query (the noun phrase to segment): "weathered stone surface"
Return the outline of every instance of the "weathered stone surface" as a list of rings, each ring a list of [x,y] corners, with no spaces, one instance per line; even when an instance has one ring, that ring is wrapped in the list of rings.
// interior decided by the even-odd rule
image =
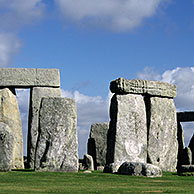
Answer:
[[[24,68],[0,68],[0,86],[7,87],[20,87],[22,88],[39,86],[40,87],[60,87],[60,83],[59,70],[57,69],[42,69]]]
[[[35,170],[46,171],[57,171],[74,172],[78,172],[78,153],[77,130],[77,120],[76,105],[74,99],[62,98],[56,98],[42,98],[42,101],[40,111],[40,117],[39,134],[35,156]]]
[[[145,163],[147,158],[147,136],[146,115],[145,104],[142,95],[124,94],[126,95],[114,95],[111,101],[110,114],[111,119],[110,123],[110,127],[108,131],[107,146],[107,165],[112,166],[112,172],[116,172],[121,164],[126,161],[130,161],[139,162]],[[105,173],[107,168],[105,168],[104,171]]]
[[[139,176],[156,177],[161,177],[162,175],[162,170],[158,167],[154,165],[145,163],[129,162],[125,162],[119,167],[118,172],[118,174],[122,174],[135,176]]]
[[[92,156],[88,154],[86,154],[85,153],[83,162],[84,166],[84,169],[88,170],[92,170],[93,172],[94,168],[94,164]]]
[[[173,99],[166,98],[150,97],[152,98],[145,99],[147,104],[148,115],[148,163],[154,164],[155,165],[161,168],[162,170],[167,171],[176,171],[177,161],[178,148],[177,135],[177,129],[176,110],[174,104]]]
[[[192,164],[194,164],[194,133],[189,143],[189,146],[187,146],[191,149],[192,155]]]
[[[2,122],[8,125],[12,132],[14,137],[13,150],[13,156],[11,169],[20,169],[24,168],[23,157],[23,143],[22,128],[20,114],[18,105],[14,89],[13,91],[12,91],[7,88],[3,89],[0,89],[0,122]]]
[[[176,86],[168,83],[156,81],[140,80],[128,80],[123,78],[119,78],[110,83],[110,89],[112,93],[121,94],[129,93],[140,94],[148,94],[152,96],[156,96],[169,97],[175,97],[176,95]]]
[[[190,148],[189,147],[185,147],[183,150],[182,154],[182,158],[181,163],[182,161],[182,165],[191,165],[192,163],[192,153]]]
[[[180,122],[190,122],[194,121],[194,112],[192,111],[188,111],[184,112],[177,112],[177,121]]]
[[[107,135],[109,127],[109,123],[96,123],[91,126],[90,134],[90,138],[88,140],[88,154],[92,156],[94,161],[94,166],[96,170],[98,166],[105,166],[106,162],[107,143]]]
[[[31,89],[30,94],[30,101],[29,112],[29,116],[28,123],[29,121],[28,130],[28,153],[27,151],[28,157],[28,167],[34,169],[35,151],[37,141],[38,133],[39,116],[39,112],[41,100],[44,97],[61,97],[61,92],[60,88],[39,87],[38,87],[35,87]]]
[[[10,171],[12,166],[13,154],[13,147],[14,139],[13,134],[11,130],[8,125],[2,122],[0,122],[0,155],[0,171]]]

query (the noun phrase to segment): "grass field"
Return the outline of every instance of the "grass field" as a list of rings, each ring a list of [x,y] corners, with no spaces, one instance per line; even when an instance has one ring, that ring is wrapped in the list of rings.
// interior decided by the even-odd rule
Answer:
[[[134,193],[132,194],[141,193],[176,193],[183,194],[187,193],[194,194],[194,176],[178,176],[174,174],[170,173],[163,173],[163,177],[159,178],[134,177],[125,175],[107,174],[98,171],[88,174],[82,172],[76,173],[47,172],[21,171],[14,171],[10,172],[0,172],[0,193],[7,194],[39,194],[62,193],[77,193],[75,194],[84,193],[82,194],[91,193]]]

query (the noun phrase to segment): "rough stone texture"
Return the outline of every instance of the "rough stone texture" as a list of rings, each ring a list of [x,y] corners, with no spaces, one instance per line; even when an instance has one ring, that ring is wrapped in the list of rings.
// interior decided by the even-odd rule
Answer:
[[[194,121],[194,112],[192,111],[188,111],[184,112],[177,112],[177,121],[180,122],[190,122]]]
[[[30,87],[50,87],[60,87],[60,83],[59,70],[57,69],[42,69],[24,68],[0,68],[0,86],[7,87],[19,87],[23,88]]]
[[[61,92],[60,88],[39,87],[38,87],[35,87],[30,90],[30,98],[29,115],[28,124],[29,122],[28,129],[28,153],[27,151],[28,157],[28,167],[34,169],[35,151],[37,141],[38,133],[39,116],[39,112],[41,100],[44,97],[61,97]]]
[[[129,162],[125,162],[119,167],[118,172],[118,174],[122,174],[135,176],[139,176],[156,177],[161,177],[162,175],[162,170],[158,167],[154,165],[150,164],[143,163]]]
[[[189,143],[189,146],[187,146],[191,149],[192,155],[192,164],[194,164],[194,133]]]
[[[184,141],[184,135],[182,127],[180,122],[178,120],[177,123],[177,133],[178,147],[178,156],[177,169],[179,169],[182,164],[182,157],[184,146],[185,148]]]
[[[111,101],[110,114],[111,119],[110,123],[110,127],[108,131],[107,146],[107,165],[111,166],[112,172],[116,172],[121,164],[126,161],[130,161],[139,162],[145,163],[147,158],[147,136],[146,115],[145,104],[142,95],[124,94],[126,95],[114,95]],[[107,168],[105,168],[104,171],[105,173]]]
[[[156,81],[138,80],[128,80],[123,78],[119,78],[110,83],[110,89],[112,93],[121,94],[125,93],[144,94],[148,94],[153,96],[172,97],[176,97],[176,86],[168,83]]]
[[[86,154],[85,153],[83,162],[84,166],[84,169],[88,170],[92,170],[93,172],[94,168],[94,162],[92,156],[88,154]]]
[[[23,143],[22,128],[20,114],[16,96],[15,93],[15,91],[13,89],[12,91],[7,88],[3,89],[0,89],[0,122],[2,122],[8,125],[10,128],[12,132],[14,137],[13,150],[13,156],[11,169],[20,169],[24,168],[23,155]]]
[[[13,152],[13,147],[14,139],[13,134],[11,130],[7,124],[0,122],[0,153],[0,171],[10,171],[12,166]]]
[[[182,165],[191,165],[192,163],[192,153],[190,148],[189,147],[185,147],[183,150],[182,154],[182,158],[181,161]]]
[[[88,154],[92,156],[94,161],[94,167],[96,170],[98,166],[105,166],[106,162],[107,143],[107,135],[109,127],[109,123],[96,123],[91,126],[90,134],[90,138],[88,140]]]
[[[174,104],[173,99],[166,98],[150,97],[152,98],[145,99],[148,107],[147,110],[149,110],[148,113],[148,163],[154,164],[155,165],[161,168],[162,170],[167,171],[176,171],[177,161],[178,148],[177,135],[177,127],[176,110]]]
[[[40,117],[39,134],[35,156],[35,170],[46,171],[57,171],[74,172],[78,172],[78,153],[77,130],[77,118],[76,105],[74,99],[62,98],[56,98],[42,98],[42,101],[40,111]]]

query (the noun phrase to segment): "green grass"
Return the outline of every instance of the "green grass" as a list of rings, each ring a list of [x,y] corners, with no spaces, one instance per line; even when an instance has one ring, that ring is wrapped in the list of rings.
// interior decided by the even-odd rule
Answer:
[[[145,193],[168,193],[185,194],[194,193],[194,176],[178,176],[174,174],[170,173],[163,173],[163,177],[159,178],[155,178],[137,177],[124,175],[108,174],[103,173],[98,171],[88,174],[82,172],[76,173],[48,172],[21,171],[20,171],[14,171],[10,172],[0,172],[0,193],[5,194],[32,194],[68,193],[77,193],[75,194],[84,193],[82,194],[91,193],[130,193],[134,194]]]

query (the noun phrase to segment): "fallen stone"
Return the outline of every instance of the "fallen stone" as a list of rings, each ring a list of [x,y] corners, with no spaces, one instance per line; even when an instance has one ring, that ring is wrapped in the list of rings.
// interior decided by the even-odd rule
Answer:
[[[10,171],[12,167],[13,153],[13,147],[14,139],[13,134],[11,130],[8,125],[2,122],[0,122],[0,155],[0,171]]]
[[[74,99],[64,98],[56,98],[42,98],[42,101],[40,110],[39,123],[40,121],[39,130],[39,137],[37,143],[36,151],[35,156],[35,170],[44,171],[57,171],[74,172],[78,172],[78,153],[77,130],[77,118],[76,105]]]
[[[23,141],[22,128],[20,114],[16,96],[15,94],[15,90],[12,90],[12,91],[7,88],[3,89],[0,89],[0,122],[2,122],[9,126],[9,127],[12,132],[14,137],[13,148],[13,155],[11,168],[14,169],[20,169],[24,168],[23,155]]]
[[[177,133],[177,129],[176,110],[175,108],[173,99],[166,98],[150,97],[152,98],[145,99],[146,101],[147,107],[148,113],[147,111],[148,123],[148,163],[154,164],[155,165],[159,167],[164,171],[169,171],[173,172],[176,171],[177,161],[178,150]]]
[[[38,87],[33,87],[35,88],[31,88],[30,95],[30,105],[29,109],[28,130],[28,144],[27,148],[28,160],[28,167],[32,169],[34,169],[35,152],[38,135],[39,116],[39,114],[41,99],[44,97],[61,97],[61,92],[60,88],[39,87]]]
[[[94,169],[94,164],[92,156],[88,154],[86,154],[85,153],[83,162],[84,168],[84,169],[93,171]]]
[[[93,173],[89,170],[87,170],[82,173],[87,173],[88,174]]]
[[[112,93],[121,94],[131,93],[136,94],[148,94],[152,96],[168,97],[171,98],[176,97],[176,86],[168,83],[156,81],[140,80],[129,80],[122,78],[118,78],[110,83],[110,89]]]
[[[0,68],[0,86],[3,87],[15,87],[19,88],[34,87],[60,87],[60,83],[59,70],[57,69],[43,69],[23,68]]]
[[[124,162],[119,168],[117,173],[120,174],[136,176],[140,176],[155,177],[161,177],[162,175],[162,170],[158,167],[154,165],[145,163],[129,162]]]
[[[91,126],[90,135],[89,139],[88,140],[88,154],[92,156],[94,161],[94,167],[96,170],[98,166],[105,166],[106,162],[107,143],[107,135],[109,127],[109,123],[96,123]]]
[[[111,101],[110,114],[111,119],[110,123],[110,127],[108,131],[107,148],[107,165],[112,167],[112,172],[116,172],[120,166],[123,162],[128,161],[140,162],[145,163],[147,160],[147,135],[146,116],[146,112],[144,100],[141,95],[126,94],[124,95],[114,95]],[[105,168],[104,171],[105,173],[107,168]]]
[[[191,149],[192,155],[192,164],[194,164],[194,133],[189,143],[189,146],[187,146]]]

